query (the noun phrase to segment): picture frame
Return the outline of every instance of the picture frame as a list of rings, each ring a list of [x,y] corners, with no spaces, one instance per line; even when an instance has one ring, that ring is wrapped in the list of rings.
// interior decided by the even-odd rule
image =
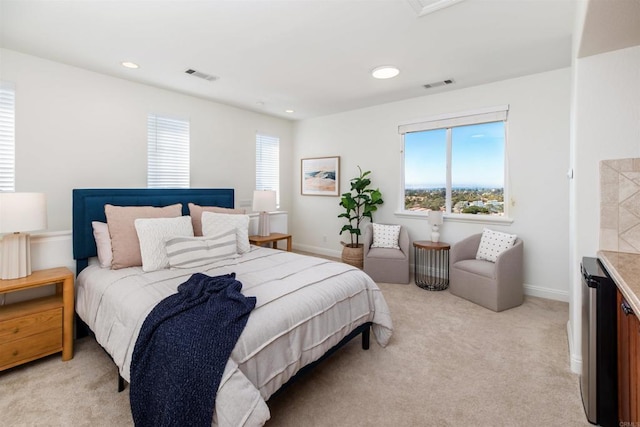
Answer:
[[[327,157],[307,158],[301,159],[301,195],[330,196],[339,196],[340,168],[340,156]]]

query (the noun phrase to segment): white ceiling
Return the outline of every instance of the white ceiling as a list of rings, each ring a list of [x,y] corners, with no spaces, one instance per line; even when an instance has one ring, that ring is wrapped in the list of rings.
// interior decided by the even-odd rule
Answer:
[[[575,0],[464,0],[422,16],[416,11],[416,3],[426,0],[248,0],[170,1],[136,0],[66,1],[0,0],[0,46],[90,70],[293,120],[323,115],[570,66],[571,60],[571,37],[575,16]],[[400,76],[389,80],[374,80],[369,73],[375,66],[393,64],[401,69]],[[190,68],[220,77],[215,82],[209,82],[183,73]],[[428,90],[422,85],[451,78],[456,84]],[[133,61],[141,66],[136,70],[126,69],[119,64],[123,61]],[[284,113],[286,109],[296,110],[293,114]]]
[[[588,3],[585,16],[583,33],[581,37],[580,46],[577,57],[584,57],[633,46],[640,45],[640,0],[619,0],[613,1],[593,0]]]

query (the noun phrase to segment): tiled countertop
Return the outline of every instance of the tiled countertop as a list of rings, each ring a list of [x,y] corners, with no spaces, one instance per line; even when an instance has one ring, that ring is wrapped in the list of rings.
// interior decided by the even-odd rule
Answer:
[[[633,310],[636,315],[640,317],[640,254],[629,253],[609,251],[598,251],[598,257],[602,262],[608,272],[616,283],[622,294]]]

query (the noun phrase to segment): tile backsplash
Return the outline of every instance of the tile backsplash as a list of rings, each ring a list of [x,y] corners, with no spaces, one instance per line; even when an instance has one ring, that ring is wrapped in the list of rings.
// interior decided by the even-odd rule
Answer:
[[[640,158],[628,158],[630,159],[606,160],[600,162],[600,193],[601,197],[600,204],[600,249],[604,250],[635,253],[640,253]]]

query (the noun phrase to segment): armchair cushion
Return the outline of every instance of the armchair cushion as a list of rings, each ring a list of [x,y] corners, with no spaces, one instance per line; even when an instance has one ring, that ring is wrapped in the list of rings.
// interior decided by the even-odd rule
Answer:
[[[485,228],[482,234],[481,240],[476,255],[476,259],[485,260],[492,262],[496,262],[499,255],[506,250],[513,247],[517,237],[516,235],[495,231]]]
[[[493,279],[495,278],[495,264],[488,262],[485,260],[470,259],[466,260],[459,261],[455,264],[455,268],[464,271],[482,276]]]
[[[374,223],[372,224],[373,230],[373,243],[371,244],[371,248],[381,248],[400,249],[399,244],[399,238],[401,226],[399,225],[390,225]]]
[[[368,252],[368,257],[371,258],[397,259],[402,259],[402,260],[407,258],[407,254],[403,253],[400,249],[386,248],[376,248],[372,247]]]

